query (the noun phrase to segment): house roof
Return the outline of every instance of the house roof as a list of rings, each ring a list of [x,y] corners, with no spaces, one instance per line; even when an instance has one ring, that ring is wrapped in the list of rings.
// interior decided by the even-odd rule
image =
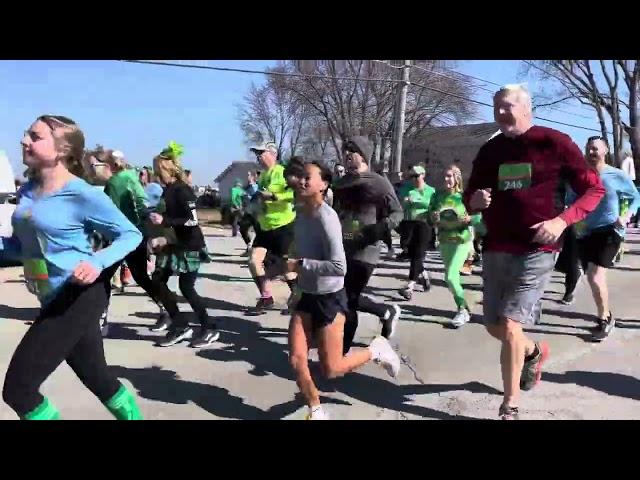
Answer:
[[[241,167],[246,168],[250,170],[258,168],[256,162],[246,161],[234,161],[223,170],[223,172],[218,175],[214,180],[216,183],[220,183],[221,180],[226,176],[236,167]]]
[[[499,130],[498,124],[494,122],[487,122],[485,123],[446,126],[432,127],[425,130],[418,138],[414,140],[418,143],[427,142],[431,143],[436,142],[441,143],[455,141],[458,139],[485,141]]]

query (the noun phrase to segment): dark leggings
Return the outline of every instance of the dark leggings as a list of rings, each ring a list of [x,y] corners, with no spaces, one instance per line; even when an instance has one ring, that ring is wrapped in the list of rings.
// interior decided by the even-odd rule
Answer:
[[[418,221],[406,221],[405,228],[409,233],[409,241],[407,245],[410,264],[409,280],[413,281],[417,281],[424,268],[424,259],[431,237],[432,229],[426,222]]]
[[[386,305],[375,302],[368,297],[362,294],[376,266],[347,258],[347,272],[345,278],[344,284],[347,296],[348,306],[348,311],[345,322],[343,341],[343,353],[346,354],[349,350],[353,342],[358,325],[358,310],[372,314],[378,317],[382,317],[387,313],[388,309]]]
[[[17,347],[10,362],[5,378],[3,390],[3,399],[22,419],[43,402],[44,398],[39,391],[41,385],[56,369],[63,361],[67,363],[86,387],[104,403],[116,394],[121,385],[117,378],[109,372],[104,355],[103,342],[98,320],[106,307],[108,299],[104,285],[110,278],[103,273],[98,281],[89,286],[82,286],[67,284],[51,302],[44,307]]]
[[[155,292],[154,284],[148,274],[148,270],[147,263],[148,257],[146,243],[147,245],[147,239],[143,239],[139,246],[125,257],[126,262],[136,283],[148,294],[154,302],[158,303],[158,296]]]
[[[570,226],[565,232],[562,250],[556,262],[556,270],[565,273],[565,295],[573,294],[575,290],[580,277],[580,261],[577,241],[574,227]]]
[[[397,231],[400,236],[400,246],[403,251],[407,251],[408,245],[410,241],[410,233],[407,228],[407,220],[402,220],[398,226]]]
[[[251,241],[249,234],[250,227],[254,227],[255,221],[253,217],[248,214],[244,214],[240,220],[239,227],[241,236],[246,245],[250,245]]]
[[[152,279],[155,290],[158,294],[160,300],[164,306],[172,320],[172,325],[176,328],[183,328],[189,325],[188,319],[185,315],[181,315],[178,307],[176,294],[168,288],[167,283],[172,273],[169,269],[156,269],[153,274]],[[178,273],[178,281],[180,291],[195,313],[202,327],[213,329],[216,327],[214,319],[208,316],[204,301],[195,290],[195,283],[199,272]]]

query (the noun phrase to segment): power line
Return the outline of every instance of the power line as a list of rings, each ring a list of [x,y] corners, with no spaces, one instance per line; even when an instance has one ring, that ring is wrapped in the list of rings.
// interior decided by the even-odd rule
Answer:
[[[312,74],[294,73],[288,72],[266,71],[211,66],[187,64],[176,63],[163,61],[131,60],[117,60],[122,62],[144,64],[163,66],[169,66],[185,68],[232,72],[258,74],[278,76],[314,78],[326,79],[347,80],[370,81],[376,82],[399,83],[405,83],[401,80],[395,79],[373,78],[363,78],[340,76],[336,76]]]
[[[481,105],[493,108],[493,105],[488,103],[473,99],[464,97],[450,92],[446,92],[438,89],[434,87],[430,87],[419,84],[413,81],[412,84],[423,88],[461,99],[475,103]],[[571,127],[600,133],[600,130],[582,126],[567,123],[542,117],[536,116],[535,118],[539,120]]]
[[[395,79],[366,78],[346,77],[309,74],[262,71],[256,70],[209,66],[186,64],[181,64],[170,62],[134,60],[118,60],[122,62],[145,64],[164,66],[169,66],[207,70],[222,71],[257,74],[312,78],[333,79],[351,80],[372,81],[376,81],[392,83],[405,83],[404,81]],[[419,84],[415,82],[411,82],[411,84],[446,95],[481,105],[493,108],[493,105],[470,98],[465,97],[449,92]],[[600,133],[600,130],[544,118],[545,117],[535,117],[540,120],[571,127]]]

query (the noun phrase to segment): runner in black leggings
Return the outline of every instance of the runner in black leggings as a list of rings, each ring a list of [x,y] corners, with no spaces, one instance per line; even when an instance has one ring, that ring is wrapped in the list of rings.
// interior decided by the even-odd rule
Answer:
[[[156,344],[165,348],[185,340],[191,339],[190,347],[199,348],[209,345],[218,339],[220,334],[216,328],[215,320],[208,315],[203,299],[196,293],[195,284],[201,261],[208,261],[204,237],[198,223],[196,208],[196,197],[191,187],[186,182],[179,158],[182,153],[182,148],[171,141],[169,146],[154,158],[154,169],[162,182],[166,187],[163,196],[165,207],[164,213],[150,213],[150,220],[153,224],[162,226],[172,231],[171,242],[165,237],[153,239],[150,243],[153,248],[159,249],[153,276],[154,289],[168,312],[171,319],[166,325],[169,329],[165,339]],[[167,282],[171,275],[178,275],[180,290],[194,311],[201,326],[199,335],[193,339],[193,331],[186,316],[179,311],[175,295],[168,289]]]
[[[129,167],[122,156],[114,154],[113,150],[98,149],[89,153],[89,162],[92,168],[94,176],[98,179],[106,182],[104,192],[125,215],[141,232],[145,231],[144,224],[147,214],[147,198],[141,183],[135,170]],[[166,320],[167,314],[160,302],[159,294],[155,291],[154,286],[148,273],[148,264],[147,239],[143,238],[137,248],[126,256],[125,261],[135,281],[147,294],[158,307],[160,312],[160,317],[157,324],[161,324]]]
[[[47,115],[38,118],[26,133],[22,141],[24,162],[36,174],[18,193],[18,204],[13,217],[14,237],[0,239],[0,248],[18,253],[23,257],[25,280],[30,291],[38,295],[42,308],[34,323],[24,336],[13,354],[4,380],[3,399],[22,419],[45,420],[60,418],[59,412],[39,391],[40,386],[65,360],[79,378],[118,419],[142,419],[134,397],[107,368],[98,319],[109,303],[105,284],[112,271],[111,267],[137,246],[142,238],[140,233],[104,195],[81,179],[84,135],[73,121],[65,117]],[[96,231],[112,240],[110,247],[94,252],[87,232]]]

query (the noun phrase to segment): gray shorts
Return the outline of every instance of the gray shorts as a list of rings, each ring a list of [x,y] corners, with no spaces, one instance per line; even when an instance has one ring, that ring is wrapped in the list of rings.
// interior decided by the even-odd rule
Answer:
[[[498,324],[501,318],[508,318],[524,324],[533,324],[536,316],[540,314],[540,301],[551,277],[555,263],[556,253],[540,251],[528,254],[517,255],[500,252],[484,252],[483,257],[483,307],[485,324]]]

